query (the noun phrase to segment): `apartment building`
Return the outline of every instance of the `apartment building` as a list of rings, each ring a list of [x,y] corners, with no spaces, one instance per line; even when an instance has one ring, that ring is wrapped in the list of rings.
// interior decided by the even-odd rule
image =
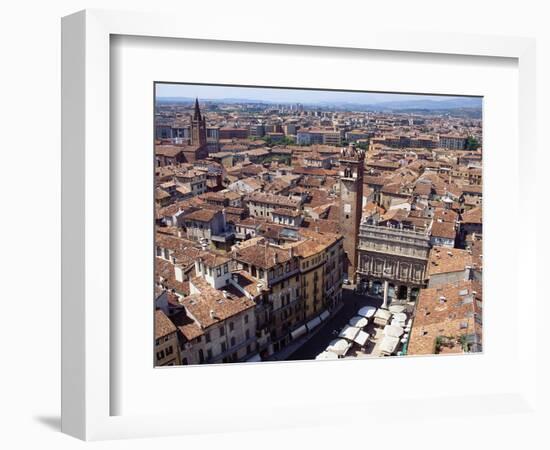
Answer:
[[[261,192],[253,192],[244,198],[249,211],[250,216],[255,217],[273,219],[273,212],[282,208],[292,211],[297,211],[301,210],[302,200],[296,198],[273,194],[269,194]]]
[[[270,351],[277,352],[290,343],[292,339],[291,332],[303,324],[305,317],[305,311],[304,300],[300,293],[300,275],[299,258],[293,252],[293,248],[285,248],[265,242],[259,244],[237,248],[232,255],[236,265],[236,269],[247,273],[268,290],[266,302],[267,314],[266,329],[259,332],[268,332],[271,342]]]
[[[175,326],[165,314],[162,310],[155,310],[155,366],[172,366],[181,364],[181,360],[177,335],[177,329]]]

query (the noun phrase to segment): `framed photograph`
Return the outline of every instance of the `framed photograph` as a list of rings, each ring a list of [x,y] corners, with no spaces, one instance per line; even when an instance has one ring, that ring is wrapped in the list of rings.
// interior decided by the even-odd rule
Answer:
[[[521,241],[512,238],[504,224],[521,215],[515,227],[523,233],[535,208],[527,208],[534,158],[535,45],[530,39],[442,34],[409,34],[373,29],[326,35],[319,31],[291,30],[283,36],[268,28],[261,37],[234,25],[211,31],[166,15],[84,11],[62,19],[63,203],[62,430],[85,440],[325,425],[380,426],[414,419],[431,420],[436,409],[443,417],[466,418],[472,413],[489,417],[507,412],[528,419],[537,416],[535,286],[522,282],[535,269],[519,261],[534,261],[535,237],[526,231]]]

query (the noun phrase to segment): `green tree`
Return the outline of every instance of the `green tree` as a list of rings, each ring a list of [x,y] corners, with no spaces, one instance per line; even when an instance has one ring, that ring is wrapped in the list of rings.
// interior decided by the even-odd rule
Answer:
[[[477,139],[472,136],[468,136],[467,140],[466,141],[466,149],[469,150],[476,150],[480,147],[480,143],[477,140]]]

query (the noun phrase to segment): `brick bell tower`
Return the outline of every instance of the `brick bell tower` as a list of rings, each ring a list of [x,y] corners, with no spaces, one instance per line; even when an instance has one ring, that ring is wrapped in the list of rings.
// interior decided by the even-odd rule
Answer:
[[[194,145],[205,146],[207,142],[206,135],[206,119],[202,116],[199,105],[198,98],[196,99],[194,107],[194,111],[191,122],[191,144]]]
[[[363,179],[365,151],[361,149],[357,149],[354,144],[350,144],[347,148],[342,148],[339,160],[340,214],[339,223],[340,233],[344,236],[343,247],[345,252],[344,271],[347,272],[349,281],[355,282],[358,257],[357,247],[359,240],[358,236],[362,213],[363,191]]]

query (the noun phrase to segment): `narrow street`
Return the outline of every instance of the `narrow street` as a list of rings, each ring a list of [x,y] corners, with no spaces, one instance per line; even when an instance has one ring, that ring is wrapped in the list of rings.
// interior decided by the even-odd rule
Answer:
[[[353,286],[344,286],[342,295],[343,307],[331,318],[326,322],[321,325],[322,329],[318,330],[307,342],[287,358],[287,360],[309,360],[313,359],[326,348],[331,341],[336,338],[340,331],[357,312],[362,307],[368,305],[378,307],[382,306],[382,297],[375,297],[356,294],[353,290]]]

